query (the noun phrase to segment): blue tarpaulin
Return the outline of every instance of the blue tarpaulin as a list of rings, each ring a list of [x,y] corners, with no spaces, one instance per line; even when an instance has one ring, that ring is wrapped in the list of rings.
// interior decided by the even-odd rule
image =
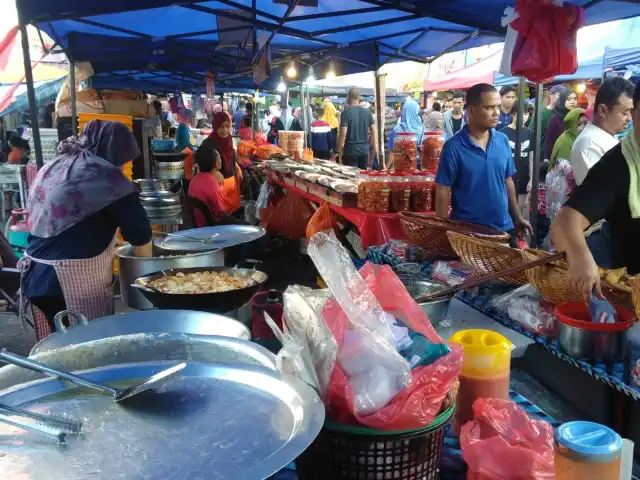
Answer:
[[[553,82],[564,82],[576,80],[584,80],[598,78],[602,76],[603,69],[602,66],[602,57],[593,59],[580,63],[576,72],[570,75],[561,75],[554,78]],[[514,76],[504,76],[498,73],[497,72],[495,79],[494,85],[498,86],[511,85],[517,85],[520,77]]]
[[[618,68],[625,67],[629,65],[640,65],[640,47],[635,47],[631,48],[606,48],[603,63],[603,69],[612,68]]]
[[[373,70],[384,63],[407,60],[427,62],[430,57],[443,53],[502,41],[505,32],[500,22],[505,7],[514,5],[514,0],[399,1],[393,0],[318,0],[318,7],[290,7],[286,1],[254,0],[187,1],[183,0],[68,0],[61,2],[47,0],[19,0],[18,5],[21,20],[35,24],[60,44],[75,61],[90,61],[96,73],[94,86],[174,91],[203,89],[205,71],[217,72],[219,83],[237,87],[256,88],[250,76],[260,41],[271,39],[270,48],[273,72],[261,88],[274,88],[290,58],[298,60],[300,73],[306,76],[307,65],[313,65],[315,77],[324,77],[331,61],[337,75]],[[574,0],[575,4],[586,5],[586,21],[591,24],[640,15],[640,3],[614,0]]]

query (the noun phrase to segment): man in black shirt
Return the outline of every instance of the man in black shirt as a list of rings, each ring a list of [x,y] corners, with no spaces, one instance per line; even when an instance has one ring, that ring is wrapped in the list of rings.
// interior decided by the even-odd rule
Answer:
[[[340,127],[336,151],[333,158],[346,165],[359,167],[361,169],[366,169],[368,164],[370,164],[376,154],[377,138],[374,119],[370,110],[366,108],[359,106],[360,100],[360,91],[356,88],[351,88],[348,93],[348,98],[349,106],[340,117]]]
[[[499,131],[508,137],[516,169],[516,190],[518,197],[518,204],[521,210],[525,204],[527,193],[527,188],[530,178],[530,155],[533,145],[533,131],[525,126],[530,114],[526,107],[523,116],[523,123],[520,127],[521,135],[521,150],[520,155],[516,155],[515,151],[516,145],[516,128],[518,113],[518,103],[514,103],[510,112],[512,120],[511,124]]]
[[[640,205],[640,198],[630,197],[630,188],[632,177],[629,165],[634,165],[634,171],[640,171],[640,147],[635,149],[635,155],[629,155],[631,141],[636,140],[636,147],[640,141],[640,88],[636,86],[633,101],[632,115],[634,127],[627,135],[632,136],[607,152],[589,171],[583,183],[576,188],[551,225],[553,240],[558,250],[566,252],[569,265],[568,281],[588,298],[592,291],[602,298],[598,268],[585,240],[584,230],[599,220],[606,219],[610,235],[610,249],[614,268],[626,267],[629,274],[635,275],[640,273],[640,251],[636,243],[640,237],[640,211],[633,214],[629,204]],[[634,175],[635,184],[633,191],[637,193],[639,179]]]

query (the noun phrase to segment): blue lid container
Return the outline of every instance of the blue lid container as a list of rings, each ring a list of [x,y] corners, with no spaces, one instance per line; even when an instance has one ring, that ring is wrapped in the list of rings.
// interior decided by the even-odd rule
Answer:
[[[556,441],[559,447],[572,457],[578,457],[581,461],[592,462],[607,462],[617,458],[621,455],[622,443],[622,438],[613,430],[605,426],[596,423],[583,421],[567,422],[556,429]]]
[[[170,152],[174,151],[175,147],[175,141],[170,139],[166,140],[161,140],[155,139],[151,141],[152,150],[155,152]]]

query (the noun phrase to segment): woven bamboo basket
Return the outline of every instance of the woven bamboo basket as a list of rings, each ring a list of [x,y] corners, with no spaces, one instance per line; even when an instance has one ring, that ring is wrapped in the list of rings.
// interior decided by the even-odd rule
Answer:
[[[458,254],[454,251],[447,236],[449,231],[470,235],[476,238],[498,243],[509,243],[510,234],[480,225],[411,212],[399,212],[399,216],[403,230],[410,242],[423,248],[434,255],[452,258],[457,258]]]
[[[558,260],[546,265],[543,265],[526,271],[529,282],[535,287],[545,300],[555,304],[584,300],[582,293],[571,286],[566,277],[568,268],[568,265],[565,260]],[[628,309],[631,304],[631,299],[632,295],[627,291],[621,288],[617,288],[612,284],[606,285],[601,285],[604,297],[611,302]],[[535,260],[536,256],[529,251],[523,251],[523,258],[528,261]],[[639,305],[640,307],[640,296],[636,295]],[[638,291],[640,295],[640,284]],[[634,297],[634,307],[636,299]]]
[[[527,261],[523,258],[522,250],[513,248],[497,243],[455,232],[446,232],[453,249],[465,264],[469,265],[474,271],[474,277],[486,275],[517,266]],[[529,283],[526,270],[501,278],[502,281],[515,285],[523,285]],[[550,254],[540,250],[528,249],[524,250],[537,258],[541,258]]]
[[[632,301],[637,318],[640,319],[640,276],[636,277],[631,277],[629,280],[632,290]]]

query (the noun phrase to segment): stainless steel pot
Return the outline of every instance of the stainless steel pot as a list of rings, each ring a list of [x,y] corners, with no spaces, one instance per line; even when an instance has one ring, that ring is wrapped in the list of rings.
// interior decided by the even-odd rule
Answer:
[[[558,331],[557,338],[562,351],[573,358],[589,360],[600,359],[611,362],[617,362],[623,360],[629,352],[629,345],[628,330],[613,332],[608,332],[593,330],[589,330],[565,324],[558,320]]]
[[[99,339],[131,334],[148,333],[182,333],[206,336],[220,336],[250,340],[250,333],[248,328],[236,320],[222,315],[196,311],[174,310],[146,311],[131,312],[99,318],[89,321],[82,315],[76,312],[66,310],[58,313],[54,319],[57,331],[36,344],[31,351],[31,355],[70,345],[82,343]],[[64,317],[74,318],[77,323],[69,328],[64,326]]]
[[[119,277],[123,303],[128,307],[141,310],[154,309],[153,305],[136,289],[131,287],[136,278],[155,272],[176,268],[211,267],[224,266],[224,253],[222,249],[204,251],[186,255],[143,257],[135,256],[132,245],[125,245],[117,249],[116,253],[119,259]]]
[[[419,305],[427,316],[431,324],[435,326],[446,317],[452,296],[421,303]],[[428,281],[414,281],[406,285],[408,291],[414,299],[429,293],[434,293],[445,290],[450,287],[441,283],[434,281]]]
[[[184,161],[179,161],[177,162],[156,162],[156,176],[158,179],[169,180],[176,180],[181,179],[184,175]]]
[[[72,371],[91,369],[108,365],[162,361],[184,361],[219,364],[244,364],[261,366],[275,370],[275,356],[263,347],[255,343],[239,339],[221,337],[174,333],[141,333],[100,339],[41,352],[31,356],[35,360],[39,361],[52,367]],[[30,381],[46,378],[43,374],[11,365],[0,368],[0,390]]]

